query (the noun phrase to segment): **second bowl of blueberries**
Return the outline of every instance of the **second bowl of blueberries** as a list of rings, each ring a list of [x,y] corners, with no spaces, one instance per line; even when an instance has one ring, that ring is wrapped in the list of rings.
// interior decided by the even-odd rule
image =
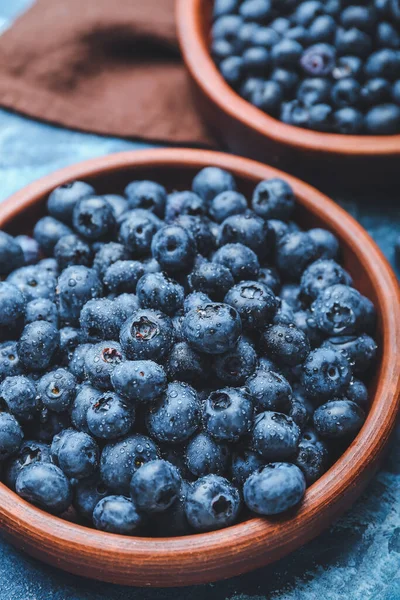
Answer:
[[[342,176],[350,173],[352,181],[363,181],[392,173],[400,152],[400,8],[397,0],[331,0],[324,2],[317,0],[207,0],[183,0],[177,4],[178,30],[184,59],[194,82],[199,107],[214,134],[231,150],[255,158],[268,158],[302,175],[320,170],[336,175],[338,165]]]

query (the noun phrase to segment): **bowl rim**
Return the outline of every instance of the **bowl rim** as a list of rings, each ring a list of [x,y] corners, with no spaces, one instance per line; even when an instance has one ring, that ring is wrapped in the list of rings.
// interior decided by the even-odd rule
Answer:
[[[317,535],[344,507],[338,508],[338,501],[345,497],[352,501],[368,478],[387,442],[394,425],[399,406],[400,374],[397,364],[400,347],[400,292],[396,277],[387,261],[375,243],[357,221],[323,194],[304,182],[279,170],[252,160],[218,152],[183,149],[157,149],[123,152],[88,160],[59,170],[36,181],[16,193],[0,205],[0,227],[5,226],[25,209],[41,200],[56,186],[75,179],[89,179],[137,168],[200,168],[211,165],[230,170],[236,177],[254,181],[272,177],[283,177],[293,186],[300,203],[305,209],[322,218],[328,227],[343,237],[373,281],[381,327],[383,332],[381,374],[376,387],[375,398],[363,427],[349,448],[327,472],[307,490],[304,501],[294,515],[270,520],[254,518],[218,531],[171,538],[127,537],[95,530],[53,516],[30,504],[4,485],[0,483],[0,523],[8,538],[34,553],[35,544],[41,544],[39,556],[62,567],[62,561],[52,557],[57,550],[70,547],[68,570],[79,573],[82,567],[79,559],[91,552],[96,556],[97,570],[94,565],[91,576],[110,581],[125,582],[127,574],[114,575],[122,569],[132,570],[140,559],[142,574],[131,574],[130,580],[148,585],[160,585],[148,575],[163,567],[162,585],[176,585],[216,580],[219,574],[230,576],[266,564],[272,551],[275,558],[282,556]],[[100,566],[115,564],[112,579]],[[235,570],[228,575],[224,565],[234,565]],[[192,573],[182,573],[189,563],[193,569]],[[246,554],[247,566],[240,564]],[[216,569],[216,556],[220,556],[220,563]],[[323,519],[327,510],[330,518]],[[208,569],[213,575],[204,576]]]
[[[297,149],[323,152],[329,155],[343,155],[365,157],[400,155],[400,134],[390,135],[352,135],[318,132],[286,124],[268,115],[244,99],[225,82],[213,61],[205,38],[203,34],[199,16],[204,10],[204,0],[176,0],[176,23],[181,52],[190,74],[204,95],[233,119],[240,122],[243,126],[278,143]]]

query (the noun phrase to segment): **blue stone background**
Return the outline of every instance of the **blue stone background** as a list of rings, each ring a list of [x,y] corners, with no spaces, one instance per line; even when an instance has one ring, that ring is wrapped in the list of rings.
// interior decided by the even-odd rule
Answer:
[[[331,600],[400,600],[400,429],[393,440],[392,448],[380,471],[361,498],[346,515],[315,540],[278,563],[249,574],[214,584],[173,590],[159,589],[126,588],[92,581],[67,574],[42,564],[12,547],[0,538],[0,600],[173,600]],[[64,166],[89,158],[119,151],[143,148],[145,144],[74,132],[36,122],[0,109],[0,201],[35,179]],[[391,190],[385,189],[383,184],[356,194],[347,192],[344,181],[341,189],[323,189],[357,218],[378,243],[390,261],[394,264],[393,243],[396,236],[400,234],[400,185]],[[32,0],[0,0],[0,33],[18,13],[31,4]]]

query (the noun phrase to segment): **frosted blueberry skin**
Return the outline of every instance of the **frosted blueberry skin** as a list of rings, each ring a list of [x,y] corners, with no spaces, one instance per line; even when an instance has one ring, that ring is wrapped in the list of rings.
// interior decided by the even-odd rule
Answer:
[[[251,436],[250,448],[260,454],[265,460],[273,461],[293,458],[297,450],[300,437],[300,429],[292,419],[285,414],[272,411],[265,411],[256,416]]]
[[[244,500],[249,509],[258,514],[265,515],[272,515],[279,514],[297,505],[301,500],[305,492],[306,484],[304,476],[301,470],[295,465],[291,463],[277,462],[268,464],[259,470],[252,473],[246,481],[243,488]]]
[[[210,303],[202,307],[191,311],[185,315],[182,324],[182,332],[185,339],[192,347],[201,352],[209,354],[221,354],[232,349],[235,345],[241,332],[241,321],[238,312],[232,307],[223,303]]]
[[[93,510],[93,523],[96,528],[111,533],[116,533],[124,535],[134,535],[143,523],[144,519],[139,513],[134,503],[128,498],[124,496],[111,495],[101,499]]]
[[[16,490],[19,495],[30,502],[49,512],[56,514],[60,514],[66,510],[71,503],[72,497],[72,493],[71,486],[68,479],[60,468],[53,464],[36,462],[24,467],[20,472],[16,480]]]
[[[189,523],[195,531],[207,531],[229,526],[234,523],[238,515],[241,503],[238,490],[226,479],[213,474],[200,478],[190,486],[187,495],[185,505],[185,512]]]
[[[160,365],[150,360],[139,360],[135,361],[125,361],[115,367],[111,376],[111,382],[116,392],[128,400],[132,402],[144,403],[153,401],[160,396],[167,386],[167,377],[164,368]]]

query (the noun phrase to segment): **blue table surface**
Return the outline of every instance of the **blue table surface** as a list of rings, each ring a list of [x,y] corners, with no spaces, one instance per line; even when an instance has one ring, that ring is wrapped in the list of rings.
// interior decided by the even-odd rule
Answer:
[[[344,597],[350,600],[400,600],[400,428],[396,433],[391,450],[380,471],[361,498],[348,513],[315,540],[281,561],[252,573],[214,584],[173,590],[129,588],[96,582],[68,574],[40,563],[14,548],[0,538],[0,600],[7,600],[128,600],[165,600],[172,598],[179,600],[277,600],[338,600]],[[33,121],[0,109],[0,201],[32,181],[63,166],[92,157],[125,150],[144,148],[147,144],[74,132]],[[350,193],[340,186],[333,192],[329,189],[324,190],[356,217],[378,243],[393,264],[393,241],[400,232],[400,183],[397,189],[385,190],[378,185],[367,192]],[[16,14],[30,4],[32,0],[0,0],[0,32]]]

